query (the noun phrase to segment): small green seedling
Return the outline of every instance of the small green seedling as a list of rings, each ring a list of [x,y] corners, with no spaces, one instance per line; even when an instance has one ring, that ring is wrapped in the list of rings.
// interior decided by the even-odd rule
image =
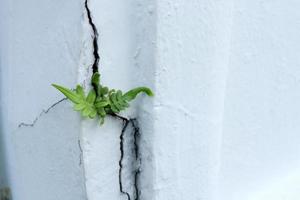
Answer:
[[[146,87],[138,87],[128,91],[124,95],[121,90],[110,89],[100,84],[100,74],[97,72],[92,75],[91,83],[93,87],[89,92],[87,96],[86,96],[82,86],[78,85],[75,90],[68,89],[64,87],[59,85],[53,84],[51,85],[64,94],[68,99],[74,103],[74,110],[80,112],[83,117],[88,117],[92,119],[99,115],[100,118],[100,124],[103,125],[105,117],[109,114],[111,115],[115,115],[129,107],[129,102],[135,98],[140,93],[144,93],[150,96],[154,95],[150,89]]]

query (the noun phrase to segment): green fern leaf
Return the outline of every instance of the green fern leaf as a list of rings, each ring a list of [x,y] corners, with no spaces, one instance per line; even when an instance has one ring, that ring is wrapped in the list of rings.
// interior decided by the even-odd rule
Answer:
[[[130,106],[129,105],[129,101],[134,100],[139,93],[144,93],[149,96],[153,96],[153,92],[149,88],[145,87],[138,87],[131,90],[123,94],[121,90],[110,89],[101,85],[100,82],[100,75],[98,72],[93,74],[91,81],[93,88],[91,89],[86,98],[84,90],[82,86],[78,85],[77,86],[75,91],[71,90],[59,85],[53,84],[51,85],[54,87],[65,95],[68,99],[74,103],[74,110],[80,112],[83,117],[96,118],[94,117],[99,116],[101,125],[103,124],[106,116],[108,114],[118,113]]]
[[[83,110],[86,106],[84,103],[80,103],[75,105],[74,106],[74,110],[79,111]]]
[[[91,83],[94,87],[96,90],[97,92],[99,90],[100,84],[100,74],[97,72],[93,74],[91,79]]]
[[[100,100],[95,102],[95,107],[97,108],[104,107],[110,104],[109,103],[107,100]]]
[[[74,103],[76,103],[76,104],[80,102],[81,99],[79,95],[75,92],[62,86],[54,84],[52,84],[52,86],[59,90],[61,92],[70,100]]]
[[[146,87],[138,87],[136,88],[131,90],[127,92],[123,95],[123,98],[127,100],[128,101],[130,101],[136,98],[137,95],[142,92],[148,95],[149,96],[154,96],[153,92],[151,91],[152,90]]]
[[[97,113],[98,112],[94,109],[93,108],[90,114],[89,113],[89,118],[93,119],[94,118],[96,117]]]
[[[100,90],[99,94],[100,94],[104,96],[104,95],[108,94],[109,90],[108,87],[101,87]]]
[[[101,117],[105,117],[106,115],[105,109],[102,107],[98,109],[98,113]]]
[[[86,99],[87,103],[92,104],[93,104],[96,98],[96,94],[94,90],[92,89],[89,93]]]
[[[85,99],[85,94],[83,89],[82,86],[78,85],[77,85],[76,89],[76,93],[81,97],[79,98]]]
[[[83,118],[84,117],[87,117],[91,114],[92,110],[90,107],[85,107],[82,113]]]

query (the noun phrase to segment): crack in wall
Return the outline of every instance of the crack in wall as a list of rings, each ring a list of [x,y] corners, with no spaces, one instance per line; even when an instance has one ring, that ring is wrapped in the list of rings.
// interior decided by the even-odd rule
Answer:
[[[85,0],[85,7],[87,15],[88,21],[92,29],[93,33],[93,51],[94,61],[92,65],[93,74],[94,74],[99,71],[99,62],[100,58],[99,54],[98,39],[98,31],[96,25],[94,24],[90,9],[89,8],[88,4],[88,0]],[[96,86],[93,82],[92,85],[97,95],[98,92],[96,88],[97,88],[97,84]]]
[[[139,176],[141,169],[140,170],[141,162],[139,145],[139,141],[140,131],[138,124],[137,119],[133,118],[126,118],[115,114],[111,115],[123,121],[123,125],[120,136],[120,151],[121,155],[119,161],[119,184],[120,192],[125,195],[126,195],[128,200],[139,200],[140,198],[140,191],[138,181],[139,183]],[[125,191],[124,188],[122,177],[123,168],[124,168],[123,164],[124,156],[124,134],[127,129],[129,125],[131,125],[133,129],[133,136],[133,141],[135,158],[134,162],[135,164],[133,172],[134,180],[133,184],[134,190],[134,194],[130,195],[129,192]]]
[[[131,200],[130,194],[123,189],[122,173],[123,167],[122,160],[123,162],[124,156],[124,134],[127,128],[130,121],[127,119],[122,119],[123,121],[123,125],[122,130],[120,136],[120,154],[121,152],[119,163],[119,185],[120,191],[121,193],[126,195],[128,200]]]
[[[120,135],[120,154],[121,152],[119,163],[119,186],[120,192],[125,195],[126,195],[128,200],[139,200],[140,192],[138,183],[140,171],[140,166],[141,162],[139,148],[139,140],[140,130],[138,126],[137,120],[134,118],[133,119],[129,118],[129,119],[116,114],[110,114],[111,116],[123,121],[123,126]],[[134,146],[135,162],[135,169],[133,170],[134,176],[134,181],[133,185],[135,194],[130,195],[129,192],[125,191],[124,189],[124,185],[122,177],[123,168],[124,150],[124,134],[130,124],[133,128],[133,136],[134,140],[133,144]],[[93,33],[93,50],[94,62],[92,66],[93,74],[94,74],[99,71],[99,59],[100,61],[98,42],[98,31],[96,26],[93,21],[92,16],[90,9],[88,5],[88,0],[85,0],[85,7],[87,15],[88,21],[92,29]],[[96,91],[97,86],[93,84],[94,85],[92,85],[97,95],[97,89]],[[82,152],[81,146],[79,140],[79,146]],[[80,163],[81,165],[81,160]]]
[[[131,119],[132,124],[134,131],[134,142],[135,160],[137,165],[134,171],[134,181],[135,195],[135,200],[139,200],[140,198],[140,192],[138,183],[139,179],[139,177],[141,170],[141,163],[142,161],[140,155],[140,150],[139,146],[140,142],[140,129],[138,123],[139,122],[135,119]]]
[[[88,0],[85,0],[85,8],[86,10],[89,23],[91,25],[93,32],[93,48],[94,62],[92,66],[93,72],[94,73],[98,72],[98,68],[100,57],[98,51],[98,31],[93,21],[91,14],[91,12],[88,6]]]
[[[18,124],[18,128],[25,127],[34,127],[37,122],[42,115],[46,114],[56,106],[67,99],[68,98],[64,98],[54,103],[49,107],[45,110],[44,108],[42,111],[32,122],[33,123],[30,123],[22,122]]]

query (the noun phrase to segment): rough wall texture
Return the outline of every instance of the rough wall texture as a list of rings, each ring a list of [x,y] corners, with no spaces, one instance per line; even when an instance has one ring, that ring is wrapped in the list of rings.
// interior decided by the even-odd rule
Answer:
[[[154,15],[153,10],[155,7],[149,2],[149,6],[147,1],[137,1],[106,0],[102,1],[90,1],[89,5],[93,20],[98,29],[99,34],[100,56],[101,56],[99,68],[102,79],[102,83],[111,87],[121,89],[125,91],[134,87],[142,85],[153,86],[154,56],[154,47],[155,29],[151,29],[154,25],[151,20]],[[108,118],[105,125],[101,128],[97,122],[82,121],[82,132],[83,160],[85,164],[87,195],[90,200],[101,198],[105,199],[136,198],[136,192],[134,176],[137,162],[133,161],[135,155],[132,152],[132,147],[134,143],[132,139],[133,134],[131,125],[128,126],[124,135],[124,158],[121,163],[125,167],[120,174],[120,136],[123,126],[123,121],[115,118]],[[121,115],[131,118],[140,118],[139,116],[141,107],[145,103],[146,107],[152,100],[148,98],[139,97],[129,110]],[[143,152],[143,160],[147,157],[151,148],[146,139],[140,147],[149,149]],[[141,184],[151,182],[153,178],[145,179],[141,177],[136,181],[144,180]],[[81,75],[87,80],[90,73],[82,73]],[[87,57],[81,60],[83,63],[91,59]],[[138,124],[152,125],[150,121]],[[145,128],[142,128],[143,136],[147,133]],[[91,40],[86,37],[87,42]],[[90,30],[89,26],[85,27]],[[140,175],[144,176],[145,172]],[[145,194],[144,190],[141,195]],[[152,173],[152,169],[148,171]]]
[[[62,97],[50,85],[54,82],[70,86],[76,84],[80,52],[82,29],[83,1],[55,1],[51,0],[41,1],[36,0],[22,1],[5,1],[0,2],[1,11],[1,29],[0,33],[1,43],[1,72],[0,76],[1,84],[1,133],[6,145],[6,160],[7,172],[14,199],[30,200],[41,199],[47,200],[60,199],[68,200],[84,199],[85,194],[83,176],[83,172],[79,163],[80,153],[77,141],[79,136],[79,117],[71,111],[71,107],[65,101],[52,108],[47,113],[43,113]]]
[[[228,64],[228,55],[232,18],[232,2],[210,1],[193,1],[187,2],[179,0],[177,1],[159,1],[157,15],[157,46],[156,95],[154,107],[155,116],[153,149],[155,168],[154,186],[156,199],[212,199],[216,193],[217,173],[220,160],[219,153],[223,112],[225,82]]]
[[[220,195],[229,199],[240,199],[244,197],[251,199],[300,199],[299,180],[299,159],[300,151],[299,144],[300,140],[299,131],[299,96],[300,86],[299,81],[300,70],[299,45],[300,15],[298,11],[300,2],[291,0],[287,1],[274,0],[276,1],[237,1],[235,4],[229,65],[226,88],[226,94],[223,124],[222,163],[220,170]]]
[[[225,200],[254,199],[291,200],[300,199],[299,157],[300,153],[299,118],[300,64],[298,39],[300,27],[299,1],[293,0],[279,0],[229,1],[211,0],[200,1],[166,0],[153,1],[149,0],[90,0],[89,5],[95,25],[99,30],[100,69],[103,84],[128,91],[133,86],[146,85],[154,89],[155,99],[140,97],[129,111],[121,115],[137,119],[140,136],[138,142],[139,152],[137,160],[134,148],[133,127],[129,126],[125,130],[123,121],[111,116],[101,128],[96,121],[81,120],[70,108],[70,104],[64,101],[56,105],[45,114],[40,115],[42,110],[48,108],[61,97],[48,86],[52,81],[72,87],[77,81],[88,88],[93,60],[92,31],[81,1],[30,1],[25,4],[20,1],[3,1],[0,6],[1,26],[5,31],[0,31],[1,135],[6,145],[6,160],[7,172],[15,199],[36,200],[47,194],[44,199],[107,199],[112,200],[136,198],[136,190],[141,200],[179,200],[183,199]],[[120,148],[120,135],[124,129],[123,148],[123,160]],[[8,184],[7,178],[1,174],[0,184]],[[138,178],[134,181],[135,169],[140,169]],[[25,125],[32,123],[39,116],[33,127]],[[120,174],[120,160],[122,170]]]

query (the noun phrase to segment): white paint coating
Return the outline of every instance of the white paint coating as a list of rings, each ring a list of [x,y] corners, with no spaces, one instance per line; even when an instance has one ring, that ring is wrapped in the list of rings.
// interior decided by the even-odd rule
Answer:
[[[291,0],[285,1],[239,1],[235,3],[234,22],[231,46],[230,63],[228,72],[226,96],[223,125],[222,164],[220,170],[220,196],[233,200],[253,196],[265,188],[272,187],[276,181],[284,179],[300,167],[299,159],[300,151],[299,120],[300,112],[299,108],[300,90],[299,78],[300,74],[299,44],[300,16],[298,10],[300,2]],[[299,192],[296,197],[286,199],[300,199]],[[272,192],[276,194],[279,190],[273,189]]]
[[[146,53],[151,55],[153,52],[151,48],[145,46],[146,43],[141,41],[147,39],[148,34],[141,35],[140,31],[141,27],[135,22],[139,22],[142,16],[149,15],[149,11],[145,12],[136,12],[138,8],[142,8],[145,4],[141,2],[132,1],[110,0],[103,0],[99,1],[91,1],[89,5],[94,21],[99,33],[100,57],[100,65],[101,79],[102,83],[112,88],[121,89],[125,91],[137,86],[144,85],[150,86],[154,84],[147,80],[153,78],[150,75],[143,77],[143,73],[147,71],[143,68],[148,66],[149,70],[154,70],[152,58],[148,58],[140,60],[141,53],[144,58]],[[82,125],[82,133],[83,157],[85,165],[85,169],[87,193],[89,200],[95,200],[100,198],[107,199],[118,199],[122,198],[127,199],[126,195],[120,193],[118,175],[120,154],[119,139],[122,127],[122,121],[115,118],[108,118],[104,126],[100,128],[99,123],[84,121]],[[124,190],[128,189],[132,191],[132,185],[127,183],[132,183],[128,170],[124,168]],[[135,103],[126,113],[120,113],[125,116],[132,117],[137,117],[138,109],[134,106],[142,104]],[[144,100],[148,103],[152,99],[142,97],[137,98],[137,102]],[[128,153],[124,159],[124,165],[129,162]],[[83,64],[87,59],[92,64],[92,57],[82,59]],[[87,75],[92,72],[85,74],[79,74],[89,80]],[[148,29],[148,23],[140,24]],[[87,30],[91,31],[90,27],[86,26]]]
[[[82,123],[82,139],[83,159],[85,167],[85,171],[87,192],[87,197],[89,200],[104,199],[120,199],[119,188],[118,173],[119,167],[119,163],[118,165],[120,155],[119,146],[119,137],[122,124],[117,121],[111,119],[107,119],[105,125],[99,129],[99,122],[95,121],[86,121]]]
[[[156,95],[154,107],[155,115],[153,144],[154,180],[153,187],[154,199],[217,199],[228,200],[269,197],[274,197],[291,200],[300,198],[297,182],[297,178],[285,180],[291,173],[299,168],[299,108],[299,38],[299,1],[293,1],[195,1],[157,1],[157,36]],[[280,181],[277,186],[274,181]]]
[[[176,1],[158,1],[157,38],[156,95],[154,109],[155,114],[153,150],[155,166],[154,187],[155,199],[213,199],[216,194],[216,188],[219,163],[220,143],[222,132],[222,124],[225,86],[228,64],[228,52],[230,45],[232,14],[232,1],[208,1],[202,2],[196,1],[186,2],[180,0]]]
[[[300,83],[299,33],[300,27],[299,0],[278,0],[230,1],[210,0],[201,1],[165,0],[154,1],[148,0],[91,0],[90,7],[100,35],[100,68],[103,83],[111,87],[127,90],[134,86],[147,85],[155,90],[155,99],[140,97],[131,110],[122,115],[138,118],[142,135],[140,146],[142,151],[142,172],[140,182],[141,200],[179,200],[183,199],[200,200],[238,200],[242,199],[257,200],[291,200],[300,199],[299,188],[299,149]],[[24,10],[24,4],[5,1],[0,5],[0,14],[5,20],[0,21],[6,32],[0,30],[1,96],[2,131],[7,145],[8,165],[11,185],[16,199],[35,200],[43,193],[58,190],[69,199],[84,199],[84,180],[89,200],[104,199],[114,200],[127,198],[120,194],[118,176],[119,138],[122,125],[119,120],[108,118],[104,127],[99,127],[96,121],[82,121],[80,126],[78,116],[71,111],[69,103],[63,103],[41,118],[34,128],[16,129],[17,123],[34,119],[42,109],[47,107],[57,100],[58,96],[55,90],[45,89],[52,81],[71,86],[77,81],[87,86],[91,72],[89,68],[92,62],[90,29],[86,19],[81,32],[82,2],[38,2],[31,0]],[[78,162],[80,154],[76,138],[81,134],[85,180],[79,176],[81,169]],[[18,105],[17,93],[24,103]],[[48,12],[48,6],[57,12]],[[62,30],[66,30],[67,37],[63,36]],[[25,102],[35,102],[24,107]],[[63,180],[61,173],[69,177]],[[39,189],[32,193],[34,187]],[[8,24],[14,24],[10,29]]]
[[[1,72],[0,76],[1,86],[1,135],[4,139],[6,146],[6,161],[8,181],[5,185],[9,184],[15,200],[48,200],[59,199],[68,200],[85,199],[85,193],[82,168],[79,164],[79,157],[80,153],[77,141],[80,133],[79,118],[71,109],[70,105],[65,102],[58,105],[46,114],[38,115],[62,97],[51,85],[53,82],[70,86],[76,83],[77,72],[81,41],[83,6],[83,2],[79,0],[73,1],[60,1],[52,0],[40,1],[36,0],[20,1],[3,0],[0,4],[1,12],[1,18],[0,39],[1,43],[0,64]],[[17,127],[21,122],[32,123],[36,117],[40,117],[33,127]]]

